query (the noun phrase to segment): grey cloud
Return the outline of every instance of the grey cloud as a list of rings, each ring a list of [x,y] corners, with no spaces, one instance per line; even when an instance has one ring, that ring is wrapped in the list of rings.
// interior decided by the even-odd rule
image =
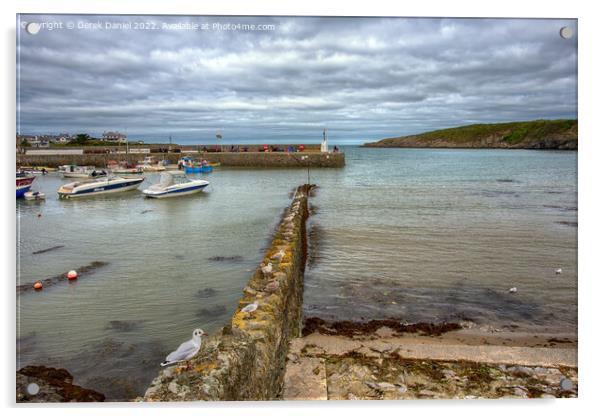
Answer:
[[[96,135],[107,129],[127,130],[131,138],[163,139],[171,134],[177,141],[212,141],[217,128],[231,141],[319,140],[322,127],[328,127],[333,140],[369,140],[476,122],[490,122],[546,118],[577,117],[577,37],[566,41],[557,34],[562,25],[576,26],[575,20],[501,19],[442,19],[158,16],[51,16],[21,15],[22,21],[101,22],[149,21],[155,24],[185,22],[208,23],[275,24],[276,31],[228,31],[44,30],[33,36],[20,31],[18,53],[20,116],[20,133],[87,132]]]

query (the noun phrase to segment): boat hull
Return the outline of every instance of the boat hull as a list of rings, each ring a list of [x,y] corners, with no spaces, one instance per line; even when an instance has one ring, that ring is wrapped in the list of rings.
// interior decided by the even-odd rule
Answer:
[[[16,198],[21,198],[23,197],[25,193],[29,191],[35,178],[34,176],[24,176],[20,177],[16,177]]]
[[[27,193],[30,190],[31,186],[31,184],[27,185],[17,186],[16,191],[16,198],[22,198],[26,192]]]
[[[213,167],[212,166],[194,167],[184,166],[185,173],[208,173],[213,171]]]

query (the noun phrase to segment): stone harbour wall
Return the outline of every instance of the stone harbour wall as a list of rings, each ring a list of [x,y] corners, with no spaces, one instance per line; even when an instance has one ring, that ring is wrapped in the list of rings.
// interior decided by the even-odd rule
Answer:
[[[143,401],[250,400],[272,400],[280,397],[283,387],[286,359],[290,339],[300,336],[303,287],[303,276],[307,252],[306,222],[308,215],[308,197],[311,190],[311,185],[301,185],[296,191],[291,204],[284,212],[282,220],[262,261],[244,289],[236,311],[228,325],[219,333],[205,338],[200,351],[193,359],[161,371],[144,394]],[[257,309],[252,312],[242,312],[244,307],[257,301]]]
[[[198,152],[193,153],[170,153],[166,154],[156,153],[151,154],[157,161],[164,159],[175,165],[181,156],[190,156],[196,159],[205,159],[213,163],[220,163],[224,166],[241,167],[264,167],[269,168],[273,167],[300,168],[306,167],[321,168],[337,168],[345,166],[345,153],[295,152],[297,153],[273,152],[236,152],[230,153]],[[52,155],[17,155],[17,165],[26,166],[38,166],[55,167],[68,164],[91,165],[98,167],[105,167],[108,161],[113,160],[121,161],[126,160],[130,163],[136,163],[144,158],[148,154],[108,154]]]

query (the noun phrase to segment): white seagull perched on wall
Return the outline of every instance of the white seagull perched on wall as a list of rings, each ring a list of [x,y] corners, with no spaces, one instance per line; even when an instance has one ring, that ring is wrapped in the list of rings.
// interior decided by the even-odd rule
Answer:
[[[558,275],[562,273],[562,269],[560,268],[559,268],[555,270],[555,273]]]
[[[161,363],[161,366],[166,366],[190,359],[196,355],[200,349],[202,340],[201,337],[208,335],[201,329],[194,329],[192,339],[189,340],[181,344],[176,350],[172,352],[166,357],[165,361]]]
[[[270,262],[265,266],[261,267],[261,270],[264,275],[268,275],[272,273],[273,267],[272,263]]]
[[[242,307],[241,312],[250,313],[254,312],[258,307],[258,301],[254,301],[253,303],[246,305],[243,309]]]

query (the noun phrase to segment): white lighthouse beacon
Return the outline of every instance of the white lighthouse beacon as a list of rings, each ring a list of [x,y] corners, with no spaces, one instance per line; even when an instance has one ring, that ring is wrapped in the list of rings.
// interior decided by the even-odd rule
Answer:
[[[327,129],[325,128],[323,132],[323,140],[321,144],[321,152],[326,153],[328,152],[327,133]]]

